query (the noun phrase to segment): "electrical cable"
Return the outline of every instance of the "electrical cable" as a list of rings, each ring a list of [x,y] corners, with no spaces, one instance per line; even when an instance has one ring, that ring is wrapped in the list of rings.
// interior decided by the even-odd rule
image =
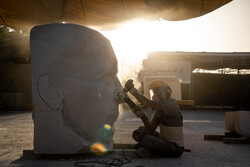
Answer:
[[[47,74],[43,74],[39,76],[36,83],[37,89],[38,94],[42,101],[52,110],[59,110],[62,108],[54,108],[49,105],[44,99],[41,95],[39,89],[39,80],[42,78],[40,77],[47,76],[49,75]]]
[[[126,157],[124,149],[123,150],[123,158],[113,158],[111,162],[107,160],[106,161],[104,160],[100,160],[80,161],[75,162],[74,165],[78,167],[91,167],[96,166],[92,164],[87,166],[83,164],[92,163],[102,164],[105,165],[109,167],[115,166],[120,167],[124,165],[124,164],[133,163],[131,160]]]

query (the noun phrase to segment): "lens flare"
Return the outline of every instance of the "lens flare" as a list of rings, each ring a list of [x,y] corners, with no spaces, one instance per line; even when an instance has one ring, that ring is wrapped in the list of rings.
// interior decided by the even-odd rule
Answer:
[[[105,124],[104,127],[105,130],[111,130],[111,126],[109,124]]]
[[[91,145],[91,152],[97,155],[102,155],[106,153],[107,151],[106,147],[102,144],[100,143],[95,143]]]

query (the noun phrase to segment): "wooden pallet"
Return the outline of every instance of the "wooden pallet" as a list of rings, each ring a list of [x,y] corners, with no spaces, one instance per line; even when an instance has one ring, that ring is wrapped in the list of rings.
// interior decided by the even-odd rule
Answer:
[[[244,137],[236,133],[230,132],[225,132],[225,134],[223,135],[207,135],[209,134],[204,135],[204,140],[216,140],[223,141],[224,144],[250,144],[250,138]]]
[[[134,144],[125,144],[115,143],[114,145],[114,149],[135,149],[136,147],[136,145]],[[191,152],[191,149],[188,149],[184,148],[184,152]]]
[[[177,100],[177,104],[183,106],[194,106],[194,100]]]
[[[98,157],[99,156],[92,154],[94,153],[87,152],[89,153],[85,153],[67,154],[38,154],[34,153],[34,150],[23,150],[23,155],[20,157],[23,159],[81,159],[94,157]],[[117,152],[122,152],[125,150],[126,150],[126,154],[136,154],[135,145],[136,144],[116,144],[115,142],[114,146],[114,150],[108,153]],[[184,152],[191,152],[191,149],[184,149]]]

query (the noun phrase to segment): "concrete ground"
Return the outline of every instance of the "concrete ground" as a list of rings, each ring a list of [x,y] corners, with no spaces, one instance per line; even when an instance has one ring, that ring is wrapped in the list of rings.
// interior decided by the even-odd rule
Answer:
[[[223,144],[222,141],[204,141],[204,134],[224,134],[225,130],[225,111],[204,111],[198,110],[192,111],[183,109],[184,127],[185,148],[191,149],[191,152],[185,152],[181,158],[165,158],[143,159],[137,158],[133,150],[117,150],[104,156],[98,157],[86,157],[48,158],[50,157],[35,159],[32,158],[28,159],[19,158],[23,155],[23,150],[33,150],[33,122],[31,116],[31,112],[17,111],[10,111],[7,113],[0,113],[0,167],[24,167],[28,166],[47,167],[73,167],[77,165],[80,166],[113,166],[119,160],[123,160],[123,162],[131,162],[123,165],[124,166],[138,167],[165,166],[186,166],[190,167],[211,166],[219,166],[226,167],[230,166],[237,167],[244,167],[250,166],[250,145],[228,144]],[[131,132],[142,124],[130,111],[123,109],[121,112],[115,126],[116,129],[114,137],[115,143],[125,143],[130,144],[135,143],[131,137]],[[84,161],[93,161],[85,164],[74,164],[77,162],[82,162]],[[109,165],[95,163],[98,162],[102,162],[113,163]]]

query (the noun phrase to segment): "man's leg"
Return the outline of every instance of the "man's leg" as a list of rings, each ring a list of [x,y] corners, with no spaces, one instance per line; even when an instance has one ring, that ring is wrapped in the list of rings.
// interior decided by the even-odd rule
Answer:
[[[139,143],[141,143],[142,140],[145,135],[150,135],[158,137],[159,135],[159,133],[158,132],[154,132],[153,134],[146,128],[144,126],[140,126],[138,129],[134,130],[132,134],[132,138]]]
[[[170,157],[177,157],[181,156],[183,152],[183,148],[178,147],[175,143],[169,142],[167,140],[161,139],[157,137],[149,135],[145,135],[141,141],[141,147],[142,147],[149,151],[149,152],[159,156]]]

